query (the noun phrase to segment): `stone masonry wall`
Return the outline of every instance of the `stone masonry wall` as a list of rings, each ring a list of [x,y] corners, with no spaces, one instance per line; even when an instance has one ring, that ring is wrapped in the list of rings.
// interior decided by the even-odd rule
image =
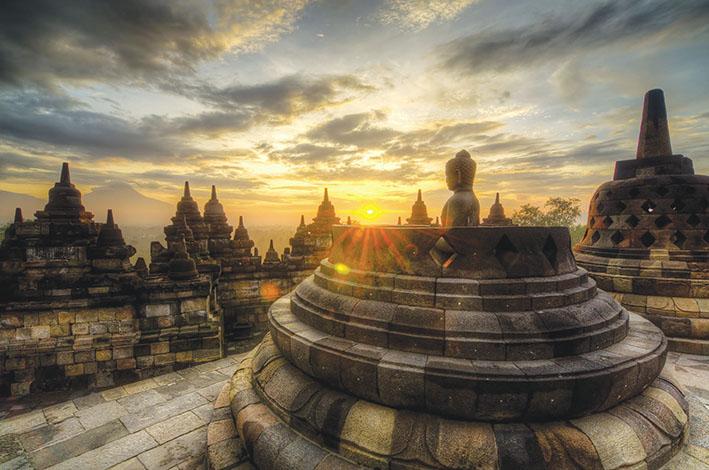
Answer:
[[[113,306],[92,306],[89,299],[70,299],[43,304],[29,302],[6,305],[0,316],[0,395],[25,395],[31,392],[74,387],[100,388],[130,381],[220,358],[222,354],[220,343],[219,320],[211,307],[209,282],[198,285],[178,286],[170,291],[148,293],[144,301]]]

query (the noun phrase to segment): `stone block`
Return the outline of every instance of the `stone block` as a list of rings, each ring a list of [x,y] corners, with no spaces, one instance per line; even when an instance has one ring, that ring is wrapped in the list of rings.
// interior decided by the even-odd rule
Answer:
[[[166,342],[162,342],[152,343],[150,345],[150,351],[152,355],[164,354],[170,352],[170,342],[164,341]]]
[[[0,327],[5,328],[18,328],[24,326],[24,321],[22,316],[13,314],[14,315],[9,315],[5,314],[5,315],[0,316]]]
[[[61,325],[73,323],[75,322],[75,314],[72,312],[60,312],[57,314],[58,322]]]
[[[71,351],[61,351],[57,353],[57,357],[56,361],[58,365],[61,365],[72,364],[74,360],[74,353]]]
[[[132,308],[133,307],[120,307],[122,308],[118,308],[115,312],[115,319],[121,321],[132,320],[134,317],[134,312]]]
[[[206,312],[208,309],[208,298],[195,298],[193,299],[189,299],[183,300],[180,304],[180,312],[184,314],[184,313],[197,312]]]
[[[111,321],[115,319],[115,311],[112,309],[100,309],[98,313],[98,320],[101,321]]]
[[[84,373],[84,364],[69,364],[65,366],[65,375],[68,377],[83,375]]]
[[[74,323],[71,327],[73,336],[74,335],[88,335],[89,333],[89,324],[87,323]]]
[[[37,326],[50,326],[58,324],[57,318],[57,314],[50,312],[46,312],[38,314],[38,321]]]
[[[95,374],[97,371],[97,363],[95,362],[86,362],[88,363],[84,363],[84,373],[87,374]]]
[[[5,369],[8,371],[12,371],[24,369],[26,366],[26,359],[17,357],[18,358],[9,358],[5,360]]]
[[[136,365],[136,360],[133,358],[123,358],[121,359],[117,359],[116,362],[116,367],[118,370],[135,369]]]
[[[71,331],[70,325],[66,324],[61,324],[57,325],[50,326],[50,337],[58,337],[69,336]]]
[[[154,317],[172,315],[174,311],[174,307],[173,304],[149,304],[144,306],[144,313],[146,317]]]
[[[192,351],[182,351],[184,352],[179,352],[175,353],[175,358],[176,362],[190,362],[192,359],[192,355],[193,357]]]
[[[119,347],[113,349],[113,358],[116,359],[121,359],[133,357],[134,352],[133,351],[133,347]]]
[[[31,328],[19,328],[15,330],[15,339],[18,341],[26,341],[31,339]]]
[[[45,339],[50,337],[50,325],[40,325],[31,327],[31,337],[34,339]]]
[[[112,359],[112,350],[110,349],[99,349],[101,350],[96,350],[95,357],[97,361],[108,361]]]
[[[157,366],[175,363],[175,353],[168,353],[164,354],[159,354],[154,356],[155,364]]]
[[[74,355],[74,363],[81,363],[88,362],[96,360],[95,355],[95,351],[91,350],[87,351],[83,351],[77,352]]]
[[[98,321],[98,310],[90,309],[82,310],[76,313],[76,323],[87,322],[93,322]]]
[[[89,329],[90,334],[93,335],[100,335],[107,334],[108,332],[108,328],[106,324],[98,323],[91,323]]]
[[[39,325],[39,315],[35,313],[26,313],[28,314],[24,314],[23,318],[22,318],[24,326],[25,327],[29,328],[30,327]]]

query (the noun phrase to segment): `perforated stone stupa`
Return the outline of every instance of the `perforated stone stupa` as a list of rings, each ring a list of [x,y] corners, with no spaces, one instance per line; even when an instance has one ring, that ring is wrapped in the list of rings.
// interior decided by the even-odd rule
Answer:
[[[557,227],[474,226],[479,217],[469,193],[447,205],[443,228],[427,226],[334,226],[334,244],[329,258],[291,293],[275,302],[269,312],[269,335],[246,357],[233,376],[229,396],[236,427],[253,463],[260,469],[399,468],[583,468],[587,469],[658,468],[679,448],[687,430],[687,402],[669,378],[660,375],[666,357],[666,338],[652,323],[628,311],[601,290],[573,258],[568,229]],[[467,151],[447,166],[448,180],[472,185],[471,162]],[[464,226],[450,226],[450,220],[465,220]]]
[[[668,338],[670,349],[695,354],[709,354],[709,214],[709,176],[694,174],[692,160],[672,153],[663,91],[656,89],[648,92],[645,97],[636,158],[616,162],[614,179],[601,185],[591,198],[587,230],[583,239],[576,248],[578,263],[589,271],[601,288],[610,292],[628,309],[642,314],[662,329]]]

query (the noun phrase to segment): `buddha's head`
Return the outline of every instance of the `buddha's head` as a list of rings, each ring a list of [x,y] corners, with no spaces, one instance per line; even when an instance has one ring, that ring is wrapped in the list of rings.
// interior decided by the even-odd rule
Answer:
[[[476,164],[469,154],[466,150],[462,150],[457,153],[453,159],[449,160],[446,164],[446,182],[449,189],[453,191],[466,190],[472,190],[473,182],[476,170]]]

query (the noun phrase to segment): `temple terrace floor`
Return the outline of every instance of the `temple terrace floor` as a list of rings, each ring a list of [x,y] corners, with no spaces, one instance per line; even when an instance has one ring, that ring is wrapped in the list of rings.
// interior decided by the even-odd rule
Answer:
[[[132,469],[178,469],[207,468],[205,454],[208,449],[217,468],[251,469],[249,464],[236,464],[245,458],[236,441],[225,393],[221,393],[243,355],[234,355],[220,360],[119,387],[81,396],[51,394],[26,400],[0,402],[0,469],[98,469],[109,468]],[[684,387],[690,406],[690,434],[686,447],[664,468],[673,469],[709,469],[709,357],[669,353],[666,366]],[[230,445],[219,446],[219,442],[207,442],[207,430],[211,425],[210,438]]]

